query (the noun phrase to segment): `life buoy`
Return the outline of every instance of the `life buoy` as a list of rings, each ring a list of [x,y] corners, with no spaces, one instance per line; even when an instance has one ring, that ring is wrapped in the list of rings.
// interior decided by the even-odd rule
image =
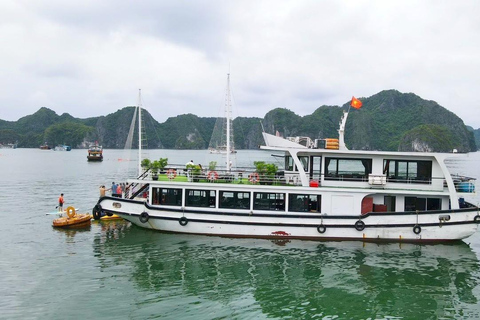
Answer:
[[[252,183],[256,184],[259,180],[259,174],[256,172],[254,172],[250,174],[248,180]]]
[[[167,174],[168,179],[172,180],[173,179],[177,176],[177,174],[176,170],[172,169],[168,169],[166,174]]]
[[[188,219],[185,217],[181,217],[179,220],[179,224],[183,226],[186,226],[188,223]]]
[[[215,171],[209,171],[207,174],[207,178],[208,180],[213,181],[217,180],[219,176],[217,172]]]
[[[317,227],[317,231],[322,234],[326,232],[326,227],[322,224]]]
[[[473,218],[474,222],[478,224],[479,222],[480,224],[480,215],[477,214],[474,218],[474,220]]]
[[[415,225],[413,228],[413,232],[418,235],[419,234],[421,233],[421,227],[419,225]]]
[[[357,220],[355,224],[355,228],[357,231],[361,231],[365,229],[365,223],[363,221],[359,220],[358,221]]]
[[[75,213],[75,208],[71,206],[67,207],[66,211],[68,218],[73,218],[75,216],[76,212]]]
[[[139,218],[140,222],[144,223],[148,222],[149,218],[149,214],[147,212],[143,212],[141,213]]]
[[[102,214],[102,208],[100,204],[97,204],[92,210],[92,214],[94,219],[97,220],[99,220],[101,218]]]

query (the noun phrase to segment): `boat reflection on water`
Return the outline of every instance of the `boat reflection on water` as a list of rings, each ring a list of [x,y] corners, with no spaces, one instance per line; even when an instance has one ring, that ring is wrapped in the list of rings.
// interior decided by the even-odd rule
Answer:
[[[130,268],[131,276],[130,280],[138,291],[147,293],[150,298],[148,303],[160,304],[162,312],[197,312],[200,304],[218,317],[273,317],[312,318],[316,317],[367,318],[401,317],[406,318],[451,318],[457,315],[478,317],[477,298],[474,291],[479,289],[479,259],[466,243],[426,245],[390,243],[385,244],[353,242],[316,242],[296,240],[279,245],[268,240],[250,239],[236,239],[190,235],[168,234],[140,229],[126,224],[119,224],[107,229],[95,238],[94,249],[104,273],[113,272],[121,264],[123,268]]]

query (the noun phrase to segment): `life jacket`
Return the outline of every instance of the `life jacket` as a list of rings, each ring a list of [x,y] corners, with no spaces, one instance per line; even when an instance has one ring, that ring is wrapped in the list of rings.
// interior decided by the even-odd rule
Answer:
[[[60,196],[58,200],[59,204],[63,204],[64,202],[64,200],[62,196]]]

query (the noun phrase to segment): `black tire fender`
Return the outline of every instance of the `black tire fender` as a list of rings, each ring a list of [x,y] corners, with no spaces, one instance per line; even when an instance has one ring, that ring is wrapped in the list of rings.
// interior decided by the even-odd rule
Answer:
[[[101,218],[102,214],[102,210],[103,210],[100,204],[96,204],[92,210],[92,215],[94,219],[95,220],[99,220]]]
[[[421,227],[417,224],[413,227],[413,232],[418,235],[419,234],[420,234],[422,230],[421,231]]]
[[[365,223],[361,220],[359,220],[355,222],[355,229],[358,231],[363,231],[365,228]]]
[[[186,226],[188,223],[189,222],[187,218],[185,217],[181,217],[179,220],[179,224],[183,226]]]
[[[325,226],[322,224],[317,227],[317,231],[322,234],[326,232],[326,226]]]
[[[144,212],[141,213],[139,218],[140,222],[144,223],[148,222],[149,218],[149,214],[148,213],[144,211]]]

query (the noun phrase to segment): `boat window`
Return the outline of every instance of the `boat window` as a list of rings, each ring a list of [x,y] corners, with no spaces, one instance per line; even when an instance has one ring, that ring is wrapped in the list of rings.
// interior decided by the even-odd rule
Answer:
[[[368,176],[372,171],[372,159],[361,159],[339,158],[331,158],[325,157],[325,180],[334,180],[357,181],[368,181]]]
[[[309,168],[309,157],[307,156],[299,156],[300,164],[301,162],[304,171],[307,172],[308,172]]]
[[[389,212],[394,212],[396,209],[396,197],[394,196],[385,196],[384,199],[384,204],[386,205],[388,213]]]
[[[186,192],[185,206],[200,207],[215,207],[215,200],[216,194],[214,190],[199,190],[187,189]]]
[[[285,193],[265,193],[255,192],[254,195],[254,200],[253,209],[258,210],[285,211]]]
[[[244,192],[224,191],[220,191],[220,195],[219,206],[220,208],[239,209],[250,209],[250,192]]]
[[[414,211],[418,210],[420,211],[431,210],[441,210],[441,199],[439,198],[430,198],[410,197],[405,197],[405,211]]]
[[[430,184],[432,179],[432,162],[430,161],[397,160],[385,159],[384,162],[384,168],[383,172],[387,177],[387,182],[408,183],[417,183]]]
[[[290,156],[286,156],[285,159],[285,170],[288,171],[299,171],[297,167],[296,167],[292,157]],[[299,159],[304,171],[307,172],[308,172],[309,168],[309,157],[307,156],[299,156],[298,159]]]
[[[288,171],[293,171],[294,169],[294,162],[292,157],[290,156],[286,156],[285,159],[285,170]]]
[[[320,195],[298,194],[289,194],[289,201],[288,210],[292,212],[320,212],[321,197]]]
[[[310,159],[310,170],[309,168],[310,179],[320,180],[321,168],[321,163],[322,157],[320,156],[311,156]]]
[[[182,189],[166,188],[158,188],[154,187],[153,189],[152,187],[152,204],[157,205],[164,205],[181,206],[182,204]]]

